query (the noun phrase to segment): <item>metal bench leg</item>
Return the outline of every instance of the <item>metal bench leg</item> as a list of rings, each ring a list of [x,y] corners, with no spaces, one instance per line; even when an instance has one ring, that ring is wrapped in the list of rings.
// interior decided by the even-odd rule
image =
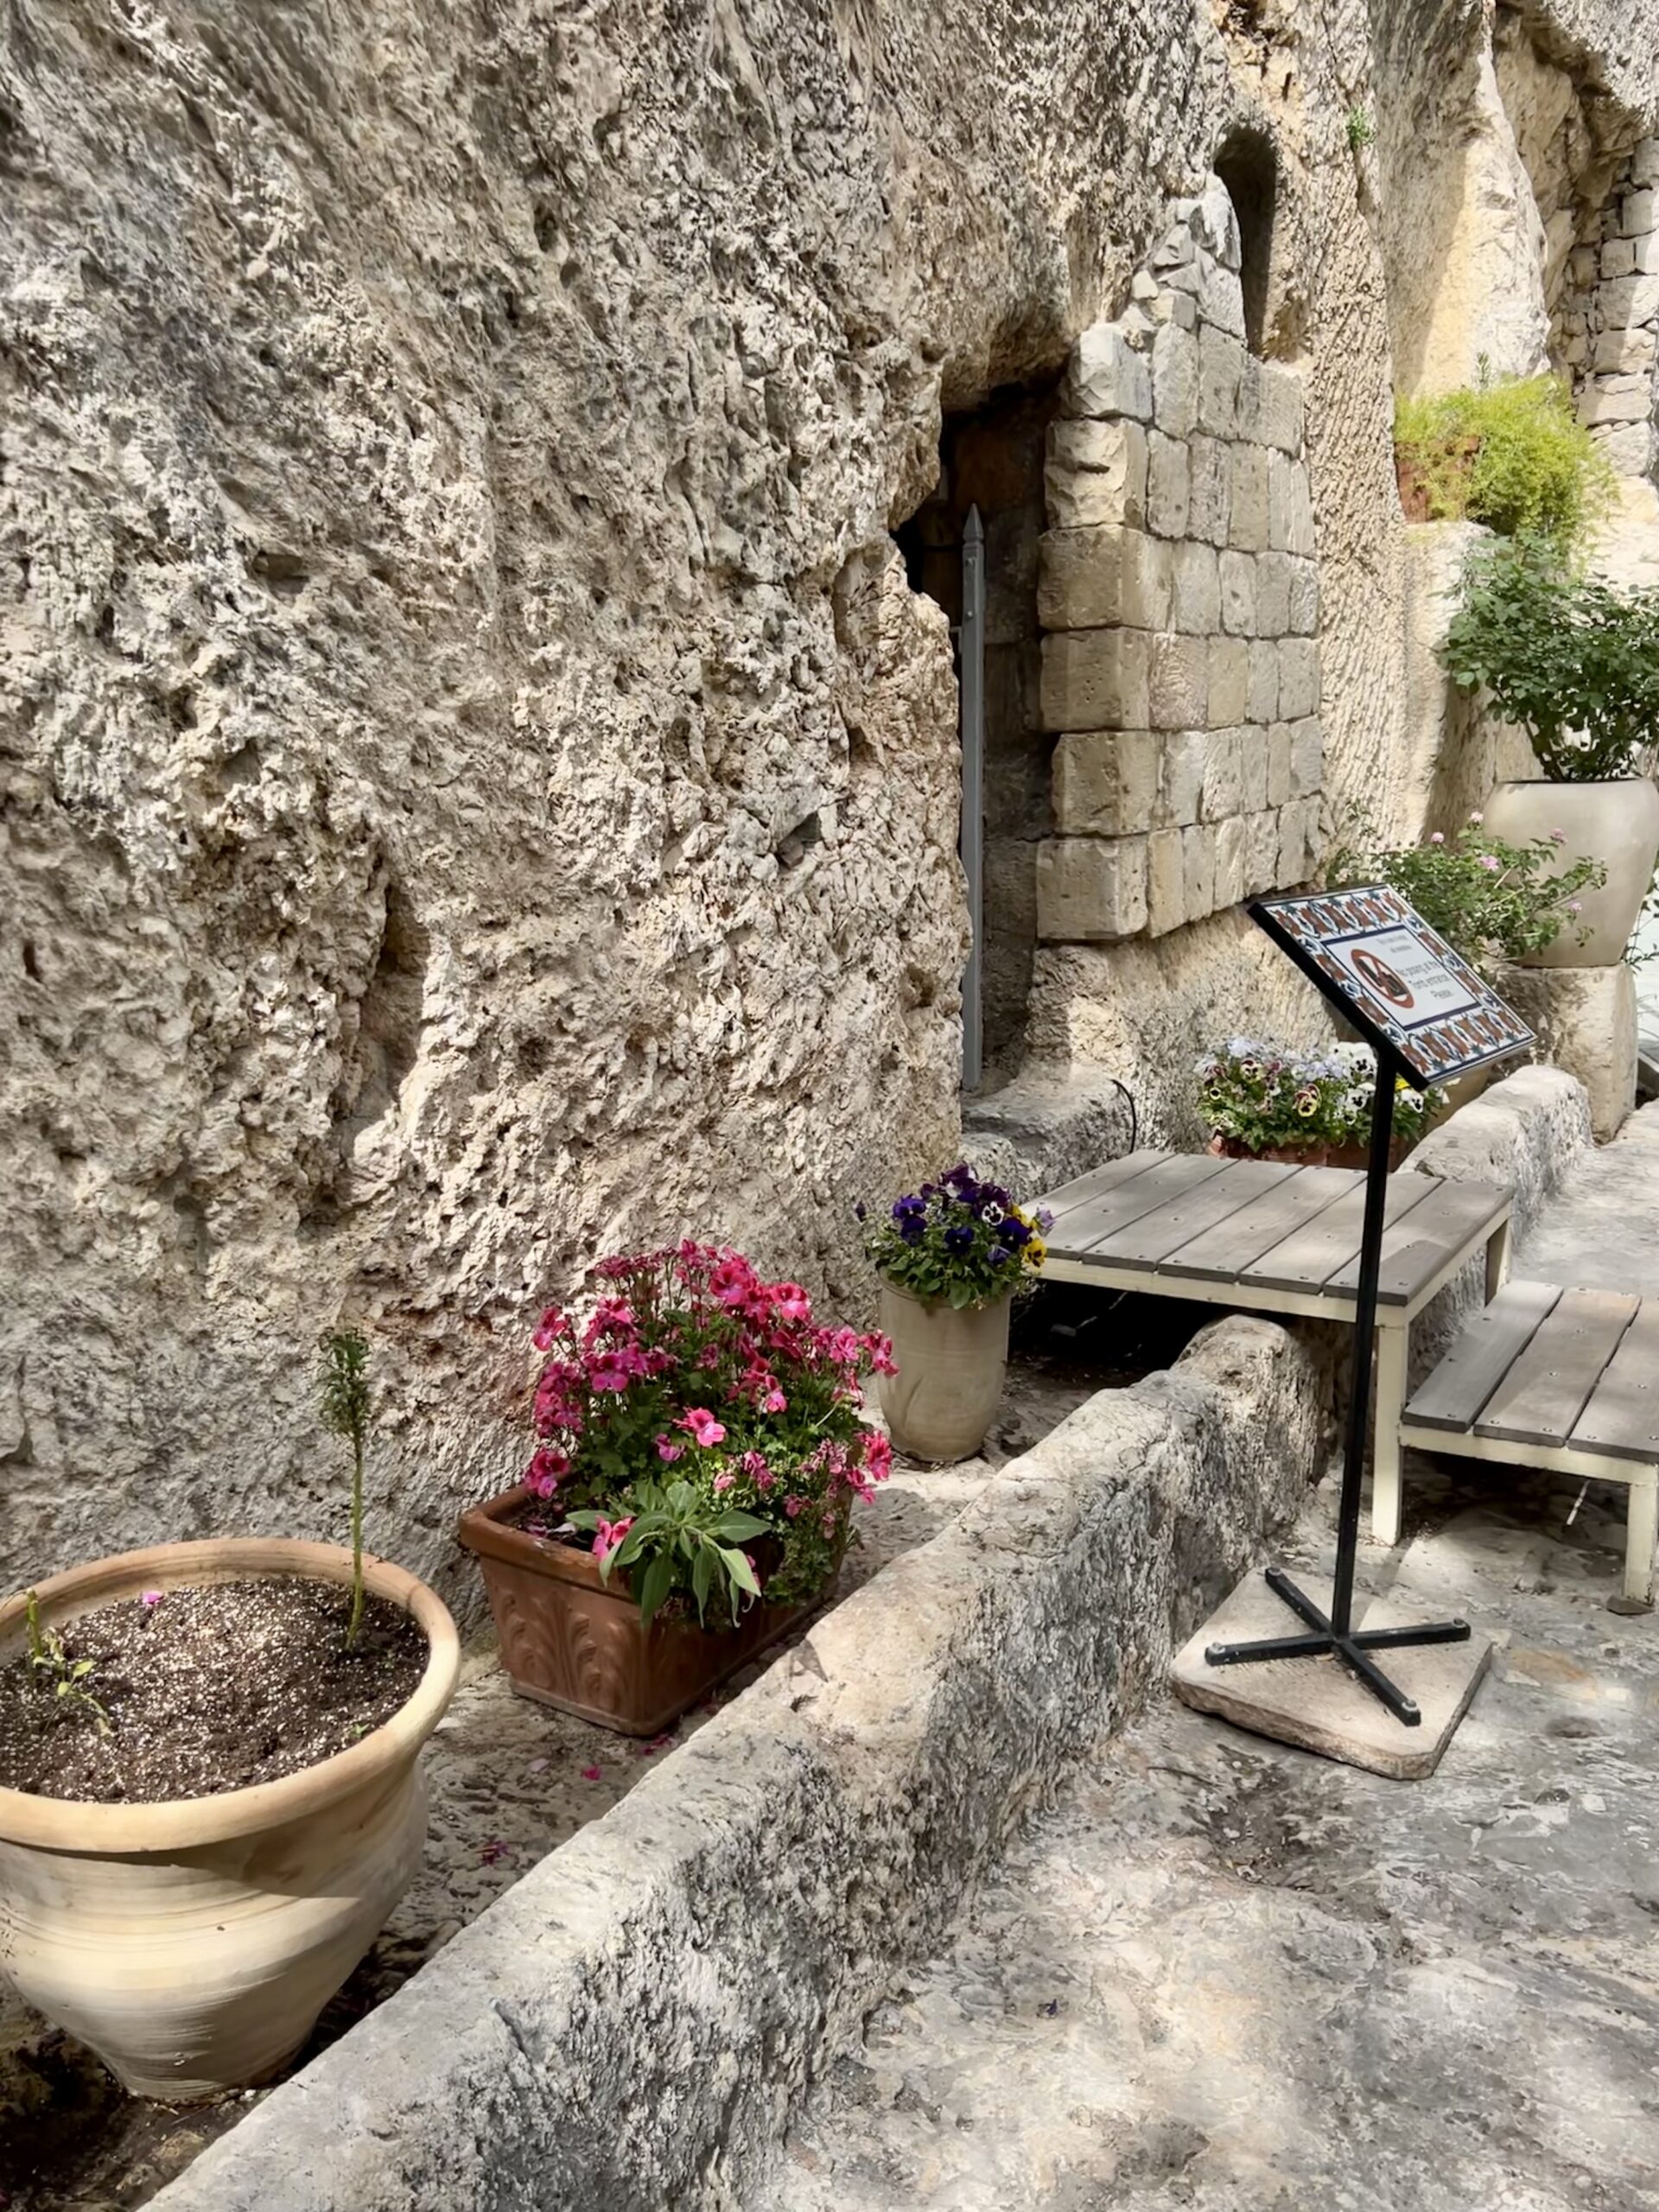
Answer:
[[[1628,1494],[1627,1535],[1621,1611],[1647,1611],[1651,1607],[1656,1537],[1659,1535],[1659,1479],[1651,1472],[1630,1485]]]
[[[1402,1509],[1402,1461],[1400,1430],[1406,1395],[1409,1327],[1379,1325],[1376,1332],[1376,1379],[1371,1524],[1372,1540],[1391,1548],[1398,1541]]]
[[[1510,1272],[1512,1241],[1512,1226],[1510,1219],[1507,1217],[1488,1240],[1485,1255],[1485,1294],[1488,1304],[1493,1300],[1508,1278]]]

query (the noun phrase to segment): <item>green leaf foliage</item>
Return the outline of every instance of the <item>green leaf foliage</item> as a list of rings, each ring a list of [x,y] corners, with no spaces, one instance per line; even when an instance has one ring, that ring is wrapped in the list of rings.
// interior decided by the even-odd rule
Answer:
[[[1543,540],[1521,539],[1477,548],[1465,563],[1458,603],[1440,657],[1460,688],[1487,691],[1498,715],[1525,728],[1547,778],[1568,782],[1618,779],[1648,771],[1659,731],[1659,589],[1623,591],[1573,571]]]
[[[1391,847],[1378,844],[1368,817],[1362,810],[1350,817],[1350,833],[1326,862],[1325,883],[1332,890],[1378,882],[1389,884],[1475,968],[1491,976],[1500,963],[1539,952],[1562,937],[1586,934],[1577,916],[1580,893],[1605,882],[1605,868],[1592,856],[1568,855],[1563,842],[1548,836],[1520,847],[1490,834],[1477,815],[1451,838],[1436,832],[1415,845]]]
[[[1615,480],[1605,457],[1576,414],[1570,389],[1563,378],[1548,374],[1525,378],[1490,378],[1443,395],[1396,402],[1395,443],[1403,474],[1421,487],[1432,519],[1471,519],[1503,535],[1542,537],[1564,554],[1581,542],[1588,527],[1611,505]]]

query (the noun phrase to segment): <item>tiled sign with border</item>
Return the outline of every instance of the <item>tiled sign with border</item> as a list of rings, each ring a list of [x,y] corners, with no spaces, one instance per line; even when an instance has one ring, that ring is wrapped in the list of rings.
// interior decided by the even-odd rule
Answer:
[[[1253,919],[1287,952],[1373,1048],[1391,1052],[1419,1084],[1444,1083],[1480,1066],[1518,1055],[1533,1044],[1533,1033],[1483,978],[1389,886],[1259,899],[1249,908]]]

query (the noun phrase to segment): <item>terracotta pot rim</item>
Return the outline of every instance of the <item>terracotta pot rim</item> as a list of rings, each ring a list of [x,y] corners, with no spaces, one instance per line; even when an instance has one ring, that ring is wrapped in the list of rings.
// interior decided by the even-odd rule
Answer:
[[[411,1763],[449,1705],[458,1678],[461,1649],[455,1623],[437,1594],[404,1568],[365,1554],[365,1580],[368,1592],[398,1605],[415,1618],[429,1641],[427,1666],[414,1693],[391,1718],[347,1749],[276,1781],[202,1797],[132,1804],[87,1802],[0,1788],[0,1840],[35,1847],[92,1856],[179,1851],[257,1833],[322,1813],[337,1802]],[[235,1538],[181,1541],[107,1556],[34,1584],[44,1619],[62,1622],[144,1588],[172,1588],[264,1575],[295,1575],[323,1582],[350,1585],[353,1555],[346,1547],[285,1539]],[[0,1605],[0,1651],[20,1633],[27,1617],[25,1592]]]
[[[949,1313],[980,1313],[990,1311],[1013,1298],[1017,1285],[1012,1284],[996,1295],[965,1307],[952,1307],[947,1299],[925,1299],[904,1288],[883,1274],[880,1278],[884,1292],[930,1313],[943,1311]]]

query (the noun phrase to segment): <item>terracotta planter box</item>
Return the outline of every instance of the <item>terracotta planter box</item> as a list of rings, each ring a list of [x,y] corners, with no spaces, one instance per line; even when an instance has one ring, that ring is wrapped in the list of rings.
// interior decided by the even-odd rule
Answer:
[[[791,1606],[753,1605],[735,1628],[707,1631],[692,1622],[658,1617],[645,1629],[625,1571],[615,1573],[607,1585],[591,1554],[508,1525],[531,1494],[520,1484],[463,1515],[457,1537],[480,1560],[506,1669],[516,1693],[628,1735],[646,1738],[660,1733],[714,1688],[819,1608],[833,1592],[834,1578],[812,1602]]]

